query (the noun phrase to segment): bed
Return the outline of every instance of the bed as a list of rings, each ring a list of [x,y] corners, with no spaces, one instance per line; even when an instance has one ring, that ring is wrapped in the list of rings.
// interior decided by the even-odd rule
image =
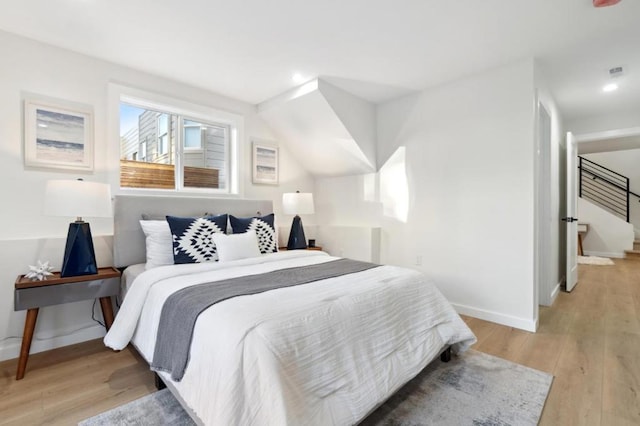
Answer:
[[[279,425],[292,424],[357,424],[444,351],[462,352],[475,342],[475,337],[434,285],[421,273],[388,265],[373,265],[356,271],[303,284],[229,298],[213,305],[197,316],[187,351],[188,361],[182,375],[176,380],[175,372],[156,369],[158,375],[197,423],[206,425],[231,424]],[[245,217],[272,212],[272,204],[268,201],[157,197],[118,196],[115,203],[114,262],[119,267],[138,265],[125,273],[123,301],[115,321],[105,338],[106,346],[119,350],[132,343],[151,366],[159,346],[170,338],[160,325],[163,307],[171,297],[204,283],[236,283],[278,274],[326,268],[344,261],[323,252],[299,250],[273,253],[230,261],[169,265],[148,269],[139,266],[145,263],[145,237],[139,226],[141,215],[197,216],[212,210]]]

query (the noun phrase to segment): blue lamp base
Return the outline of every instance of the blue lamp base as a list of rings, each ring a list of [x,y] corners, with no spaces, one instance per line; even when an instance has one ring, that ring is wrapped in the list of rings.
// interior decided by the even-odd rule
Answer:
[[[70,224],[65,249],[63,262],[60,277],[68,277],[93,274],[98,274],[93,243],[89,223],[85,222],[75,222]]]
[[[287,246],[287,250],[303,249],[307,248],[306,238],[304,232],[300,216],[296,215],[293,220],[291,228],[288,242]]]

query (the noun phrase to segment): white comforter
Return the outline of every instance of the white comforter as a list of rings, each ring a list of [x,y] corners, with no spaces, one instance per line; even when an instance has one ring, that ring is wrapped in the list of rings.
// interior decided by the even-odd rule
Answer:
[[[384,266],[362,272],[305,285],[275,290],[255,295],[238,297],[216,304],[201,314],[195,326],[189,363],[182,381],[172,383],[182,398],[205,425],[298,425],[302,424],[341,425],[357,423],[435,358],[445,345],[454,344],[454,351],[464,351],[475,341],[475,337],[434,285],[421,274],[411,270],[389,266]],[[156,335],[162,304],[171,293],[185,286],[239,276],[261,273],[283,268],[320,263],[337,259],[321,252],[289,251],[233,262],[164,266],[144,272],[134,281],[104,342],[113,349],[123,349],[132,340],[148,362],[152,360]]]

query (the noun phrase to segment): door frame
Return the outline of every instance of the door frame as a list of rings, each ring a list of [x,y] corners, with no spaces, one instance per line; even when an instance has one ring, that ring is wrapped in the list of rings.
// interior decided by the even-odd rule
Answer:
[[[549,306],[553,302],[551,294],[555,283],[551,273],[552,271],[551,265],[553,261],[551,235],[552,199],[551,201],[552,169],[551,151],[552,143],[552,117],[548,109],[537,95],[536,109],[535,132],[536,145],[535,160],[536,178],[535,193],[534,248],[535,252],[534,271],[534,282],[536,283],[535,306],[542,305]]]
[[[552,171],[553,119],[550,110],[542,100],[540,95],[536,90],[535,139],[535,178],[536,184],[534,189],[535,205],[534,236],[534,281],[535,285],[534,298],[536,319],[538,315],[539,305],[550,305],[553,301],[551,295],[555,282],[552,278],[552,269],[553,255],[551,234],[552,196]]]

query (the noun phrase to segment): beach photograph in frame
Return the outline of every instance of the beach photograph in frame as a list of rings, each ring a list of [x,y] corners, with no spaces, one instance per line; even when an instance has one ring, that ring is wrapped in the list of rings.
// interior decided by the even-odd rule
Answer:
[[[27,97],[24,101],[24,143],[25,165],[33,167],[93,171],[94,164],[93,151],[93,111],[90,106],[59,100],[53,100],[45,98]]]
[[[258,142],[253,142],[253,183],[277,185],[278,183],[278,147],[273,144],[270,144]]]

